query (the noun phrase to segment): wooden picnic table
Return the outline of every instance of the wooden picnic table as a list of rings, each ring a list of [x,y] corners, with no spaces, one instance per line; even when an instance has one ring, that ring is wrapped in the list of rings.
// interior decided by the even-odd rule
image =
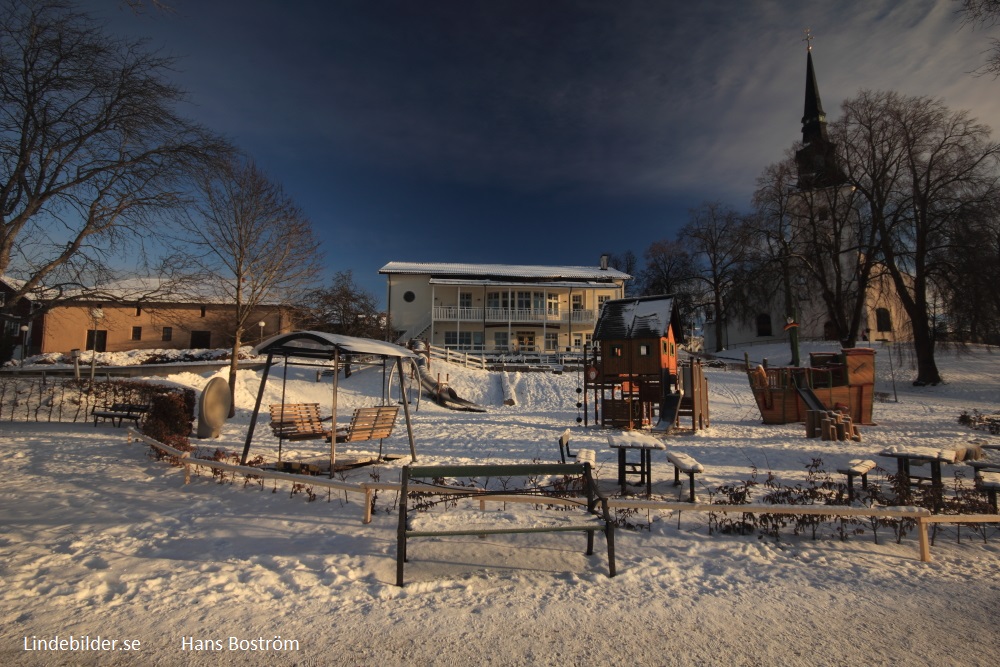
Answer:
[[[939,510],[941,501],[940,495],[943,490],[942,471],[942,463],[953,464],[965,458],[966,446],[952,447],[894,446],[879,452],[879,456],[895,458],[897,462],[897,471],[911,485],[915,482],[930,481],[939,498],[935,501],[935,511]],[[929,477],[914,474],[911,466],[929,463],[930,471]]]
[[[626,475],[639,475],[639,485],[646,483],[647,496],[651,496],[651,451],[656,450],[665,450],[666,446],[663,442],[648,434],[638,431],[611,431],[606,434],[610,448],[617,449],[618,457],[618,482],[624,495],[626,491]],[[627,454],[630,450],[639,452],[639,461],[628,461]]]

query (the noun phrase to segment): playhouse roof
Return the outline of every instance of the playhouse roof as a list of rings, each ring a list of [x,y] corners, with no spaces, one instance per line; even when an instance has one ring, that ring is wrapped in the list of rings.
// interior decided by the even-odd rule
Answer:
[[[670,294],[657,296],[637,297],[605,301],[595,329],[593,340],[618,340],[659,338],[667,336],[670,326],[674,323],[676,329],[676,312],[674,298]]]

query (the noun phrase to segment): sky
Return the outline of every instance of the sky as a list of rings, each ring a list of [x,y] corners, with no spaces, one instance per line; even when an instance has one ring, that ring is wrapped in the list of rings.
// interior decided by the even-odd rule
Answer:
[[[134,13],[113,0],[87,0],[82,4],[117,34],[148,38],[150,46],[177,58],[174,80],[189,93],[188,115],[235,142],[293,197],[314,224],[329,274],[350,269],[359,285],[384,301],[385,280],[377,270],[389,261],[459,262],[596,266],[602,253],[642,252],[654,241],[674,238],[693,208],[711,200],[747,210],[757,177],[800,138],[806,55],[805,28],[813,31],[813,54],[824,110],[835,121],[841,102],[865,88],[941,98],[950,108],[968,110],[984,124],[1000,128],[1000,81],[971,74],[983,63],[993,31],[963,27],[954,0],[727,1],[355,0],[166,0],[174,11]]]

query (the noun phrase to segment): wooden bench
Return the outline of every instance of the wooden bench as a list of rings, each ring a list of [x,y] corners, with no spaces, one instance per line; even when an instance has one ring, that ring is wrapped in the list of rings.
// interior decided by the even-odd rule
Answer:
[[[680,473],[683,472],[689,476],[690,485],[689,502],[693,503],[696,501],[695,484],[695,475],[704,472],[704,466],[689,455],[681,452],[671,451],[667,450],[666,454],[668,459],[674,467],[674,486],[681,486]]]
[[[273,404],[269,406],[271,417],[271,428],[276,436],[283,440],[330,439],[333,431],[324,424],[330,419],[320,417],[319,404]],[[348,426],[337,430],[336,442],[350,442],[388,438],[392,433],[398,412],[398,406],[382,406],[378,407],[356,409]]]
[[[145,404],[115,403],[111,406],[102,408],[93,407],[91,414],[94,419],[94,425],[97,426],[98,420],[111,420],[113,425],[120,427],[124,420],[128,420],[133,421],[138,429],[139,422],[149,410],[149,406]]]
[[[977,490],[987,495],[990,505],[995,513],[1000,513],[997,495],[1000,490],[1000,464],[987,461],[970,461],[969,464],[974,467],[975,471],[974,483]]]
[[[561,463],[567,463],[567,458],[576,458],[578,462],[589,462],[593,468],[596,468],[596,455],[594,451],[589,449],[583,449],[574,454],[570,451],[569,442],[571,433],[568,427],[559,438],[558,443]]]
[[[853,459],[848,462],[848,465],[837,469],[838,473],[846,475],[847,479],[848,501],[853,502],[855,498],[854,477],[860,477],[862,489],[868,489],[868,481],[867,476],[870,471],[876,467],[876,462],[872,460]]]
[[[397,586],[404,586],[404,563],[408,561],[407,540],[416,537],[562,532],[587,532],[587,555],[593,555],[594,533],[599,530],[605,534],[608,550],[609,576],[615,576],[614,537],[614,524],[611,520],[607,497],[602,494],[595,483],[589,463],[565,464],[499,464],[436,466],[405,466],[402,471],[397,542]],[[453,507],[456,486],[443,484],[446,479],[504,479],[514,477],[524,479],[527,486],[518,490],[507,489],[496,491],[468,488],[467,495],[480,501],[480,510]],[[414,507],[410,496],[425,499],[439,493],[449,497],[449,505],[436,512],[424,511]],[[485,511],[485,503],[489,500],[519,503],[516,511]],[[420,485],[420,490],[411,494],[410,489],[411,480]],[[580,497],[578,492],[567,489],[582,488],[586,497]],[[568,509],[553,509],[553,504],[568,505]]]

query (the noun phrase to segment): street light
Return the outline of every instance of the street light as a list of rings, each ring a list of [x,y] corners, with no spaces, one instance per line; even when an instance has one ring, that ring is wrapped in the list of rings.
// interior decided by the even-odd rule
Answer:
[[[21,363],[23,364],[24,359],[25,355],[25,350],[27,337],[27,333],[29,329],[28,325],[23,324],[20,326],[21,338]]]
[[[71,356],[73,360],[74,366],[74,371],[75,379],[78,383],[80,380],[80,368],[79,364],[81,353],[80,348],[73,348],[71,351]]]
[[[258,322],[258,325],[260,329],[260,333],[259,342],[262,342],[263,336],[264,335],[265,321],[262,320]]]

